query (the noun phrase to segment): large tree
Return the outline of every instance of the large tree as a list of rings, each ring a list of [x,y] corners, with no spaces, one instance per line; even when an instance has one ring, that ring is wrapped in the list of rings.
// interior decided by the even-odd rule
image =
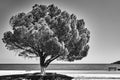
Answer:
[[[90,34],[89,30],[86,28],[85,27],[85,23],[83,19],[77,19],[75,15],[73,14],[69,14],[69,13],[65,11],[61,11],[58,7],[52,4],[47,6],[45,5],[41,5],[35,4],[30,12],[26,13],[23,12],[11,17],[9,22],[12,28],[12,31],[8,31],[4,33],[3,41],[8,50],[19,50],[18,56],[33,58],[39,57],[40,58],[41,74],[45,74],[44,70],[52,61],[56,59],[59,60],[72,61],[76,60],[80,60],[85,57],[86,57],[89,49],[88,41],[89,43]]]

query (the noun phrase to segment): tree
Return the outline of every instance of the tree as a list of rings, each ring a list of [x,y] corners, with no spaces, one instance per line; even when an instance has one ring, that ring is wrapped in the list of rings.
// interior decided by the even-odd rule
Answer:
[[[52,61],[56,59],[59,60],[72,61],[76,60],[80,60],[85,57],[86,57],[89,49],[88,41],[89,43],[90,34],[89,30],[86,28],[85,27],[85,23],[83,19],[78,20],[74,14],[69,14],[68,12],[64,11],[63,11],[53,4],[47,6],[45,5],[41,5],[35,4],[30,12],[26,13],[23,12],[11,17],[9,22],[12,28],[12,31],[8,31],[4,33],[3,41],[8,50],[19,50],[18,56],[21,56],[30,58],[34,58],[38,57],[40,58],[41,74],[45,74],[45,70],[44,70]]]

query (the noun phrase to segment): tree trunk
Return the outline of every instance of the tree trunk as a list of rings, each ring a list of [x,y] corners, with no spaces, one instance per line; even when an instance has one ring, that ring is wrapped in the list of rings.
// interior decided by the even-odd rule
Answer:
[[[44,56],[41,56],[40,59],[40,63],[41,71],[41,75],[45,75],[45,71],[46,67],[44,61],[45,63],[45,59]]]
[[[40,63],[41,71],[41,75],[45,75],[46,74],[45,71],[47,66],[54,60],[60,56],[61,55],[58,55],[49,59],[46,61],[45,60],[46,57],[42,54],[41,56],[40,54]]]
[[[46,73],[45,74],[46,67],[41,66],[41,75],[45,75]]]

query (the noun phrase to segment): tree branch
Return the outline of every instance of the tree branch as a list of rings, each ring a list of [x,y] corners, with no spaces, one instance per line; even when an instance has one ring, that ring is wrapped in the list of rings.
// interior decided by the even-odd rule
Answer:
[[[16,43],[14,43],[15,46],[21,49],[31,53],[35,53],[38,54],[34,51],[29,50],[31,49],[26,49]]]
[[[36,53],[37,51],[38,52],[40,51],[35,48],[35,46],[34,48],[32,44],[29,43],[31,42],[23,41],[26,43],[32,48],[36,51],[36,52],[33,52],[37,54],[35,55],[39,56],[39,53]]]
[[[57,55],[49,59],[45,62],[45,66],[47,67],[50,63],[51,62],[60,56],[61,55]]]

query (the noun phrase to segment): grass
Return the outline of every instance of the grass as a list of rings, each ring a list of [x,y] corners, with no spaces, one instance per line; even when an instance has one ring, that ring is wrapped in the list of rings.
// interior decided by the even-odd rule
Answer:
[[[92,71],[88,72],[90,71],[85,72],[81,71],[83,72],[79,71],[67,71],[63,70],[63,71],[56,70],[54,71],[47,71],[47,75],[44,76],[44,77],[40,75],[39,71],[32,71],[28,72],[30,71],[24,73],[24,71],[22,72],[21,70],[21,74],[19,71],[19,75],[17,72],[13,71],[9,71],[8,74],[9,72],[14,73],[16,74],[13,74],[5,75],[6,73],[3,74],[6,76],[0,76],[0,80],[120,80],[120,74],[119,74],[120,72],[116,72],[102,71],[103,72],[99,71],[95,72],[97,71]],[[1,72],[2,73],[5,71]],[[70,77],[71,76],[73,77]]]
[[[48,73],[44,76],[40,75],[40,73],[35,72],[37,73],[32,73],[22,74],[12,75],[0,76],[0,80],[120,80],[120,77],[116,78],[118,77],[83,77],[85,76],[77,77],[74,78],[72,77],[60,74],[52,73]]]

